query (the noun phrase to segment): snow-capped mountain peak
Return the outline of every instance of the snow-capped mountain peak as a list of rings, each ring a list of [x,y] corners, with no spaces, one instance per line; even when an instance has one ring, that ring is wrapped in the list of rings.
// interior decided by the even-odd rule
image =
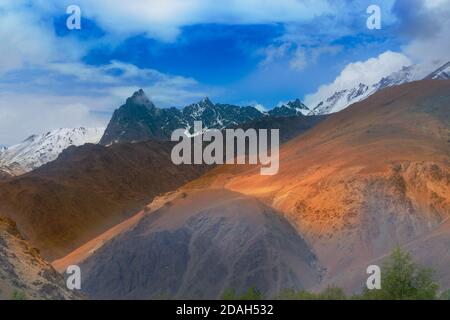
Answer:
[[[450,78],[450,62],[449,62],[427,76],[427,69],[420,65],[415,65],[405,66],[398,71],[394,72],[388,76],[381,78],[378,82],[369,84],[360,83],[354,87],[341,90],[336,92],[332,95],[319,103],[317,105],[308,115],[323,115],[338,112],[357,102],[361,101],[365,99],[376,92],[385,88],[423,79],[434,79],[445,80]]]
[[[432,73],[427,76],[426,79],[445,80],[446,80],[450,79],[450,61]]]
[[[40,135],[32,135],[19,144],[0,150],[0,170],[8,173],[12,175],[17,175],[25,173],[56,159],[63,150],[70,146],[79,146],[88,143],[98,143],[104,133],[104,128],[87,128],[81,127],[72,129],[66,128],[56,129]]]
[[[300,99],[296,99],[286,103],[282,102],[283,103],[279,103],[279,105],[268,112],[269,115],[278,117],[280,116],[284,117],[289,116],[308,115],[311,111]]]

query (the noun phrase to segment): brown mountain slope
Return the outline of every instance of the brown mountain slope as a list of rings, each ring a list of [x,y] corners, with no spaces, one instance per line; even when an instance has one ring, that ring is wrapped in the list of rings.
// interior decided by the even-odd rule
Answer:
[[[425,236],[437,229],[450,214],[450,151],[449,147],[450,99],[450,81],[420,81],[384,90],[325,120],[308,132],[284,145],[280,153],[280,172],[274,176],[260,176],[259,168],[223,166],[208,173],[203,177],[189,184],[189,188],[225,187],[231,190],[257,197],[284,214],[295,226],[317,252],[320,261],[328,270],[328,278],[344,277],[346,270],[353,266],[364,266],[363,273],[367,263],[386,253],[395,245],[409,242]],[[435,259],[440,259],[438,250],[431,254]]]
[[[10,179],[6,182],[0,182],[0,208],[16,221],[25,234],[50,259],[59,258],[116,224],[121,222],[159,194],[172,190],[197,177],[209,168],[200,166],[175,166],[171,163],[170,154],[173,142],[149,142],[144,143],[115,145],[107,148],[101,146],[87,145],[68,149],[54,162],[26,175]],[[284,142],[314,126],[325,118],[321,116],[307,117],[282,117],[281,118],[269,117],[254,122],[250,125],[259,128],[280,128],[280,140]],[[251,126],[243,124],[244,129]]]
[[[51,265],[42,259],[37,250],[31,247],[21,236],[17,230],[14,223],[8,219],[0,218],[0,300],[5,299],[23,298],[28,299],[78,299],[82,296],[67,289],[63,277],[54,270]]]
[[[25,175],[0,182],[0,212],[17,222],[20,230],[32,244],[40,249],[46,258],[51,259],[61,257],[109,228],[124,220],[159,194],[172,190],[199,176],[206,168],[199,166],[174,166],[169,158],[173,144],[165,142],[149,142],[130,144],[120,144],[109,147],[90,145],[69,148],[55,161]]]
[[[146,299],[162,297],[179,298],[219,298],[226,289],[234,289],[240,293],[254,286],[270,298],[282,288],[289,287],[300,289],[318,284],[322,275],[322,269],[317,263],[316,257],[304,240],[282,216],[256,199],[222,189],[197,191],[177,194],[163,206],[155,209],[149,209],[138,215],[131,228],[117,234],[114,238],[84,257],[80,266],[84,275],[83,288],[91,298],[136,299]]]
[[[450,275],[449,271],[450,261],[450,219],[448,218],[428,234],[402,244],[403,248],[411,253],[415,261],[421,265],[431,268],[434,272],[434,278],[438,280],[442,290],[450,289]],[[367,266],[373,264],[381,266],[389,254],[384,254],[372,260],[354,264],[343,273],[337,274],[331,277],[326,281],[317,287],[322,289],[327,285],[332,283],[338,286],[354,289],[360,288],[367,278],[366,270]]]

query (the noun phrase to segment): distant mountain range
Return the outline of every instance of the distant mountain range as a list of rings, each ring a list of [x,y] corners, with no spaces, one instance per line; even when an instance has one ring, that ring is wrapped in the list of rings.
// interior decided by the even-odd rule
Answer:
[[[422,66],[416,65],[405,67],[373,84],[360,84],[353,88],[344,89],[337,92],[311,109],[298,99],[281,104],[266,112],[252,106],[239,106],[228,104],[213,103],[209,98],[205,98],[198,102],[182,108],[159,108],[154,105],[141,89],[128,98],[125,104],[115,111],[106,129],[102,128],[89,128],[61,129],[50,131],[44,134],[31,136],[24,141],[14,146],[0,148],[0,179],[19,175],[33,170],[57,158],[60,153],[69,146],[78,146],[88,143],[107,145],[115,143],[122,143],[143,141],[151,139],[162,140],[169,140],[172,132],[176,129],[185,128],[187,134],[192,134],[194,121],[202,120],[204,128],[209,129],[213,128],[222,129],[243,126],[248,128],[248,124],[254,124],[261,120],[269,128],[274,127],[270,124],[282,125],[276,118],[300,117],[331,114],[343,110],[352,104],[363,100],[382,89],[421,79],[450,80],[450,61],[428,75]]]
[[[104,132],[104,128],[82,128],[69,129],[65,128],[50,131],[44,134],[31,136],[19,144],[9,147],[0,149],[0,170],[5,176],[8,175],[16,176],[33,170],[57,158],[61,152],[70,146],[79,146],[87,143],[91,143],[95,144],[99,142]]]
[[[344,89],[335,93],[312,109],[298,99],[280,105],[268,111],[263,111],[251,106],[242,107],[229,104],[216,104],[207,98],[181,109],[177,108],[160,109],[151,102],[142,89],[136,92],[127,100],[125,104],[115,111],[100,143],[106,145],[123,142],[133,142],[154,139],[168,140],[175,129],[186,128],[186,132],[192,134],[194,121],[202,120],[204,128],[209,129],[213,128],[222,129],[237,126],[268,117],[276,118],[281,117],[324,115],[340,111],[352,104],[363,100],[376,92],[386,88],[425,78],[444,80],[449,79],[450,62],[428,75],[422,66],[418,65],[406,66],[373,84],[366,84],[360,83],[357,87]]]
[[[450,61],[428,75],[421,65],[404,66],[400,71],[395,72],[388,76],[381,79],[377,82],[372,84],[367,84],[361,83],[355,87],[351,88],[346,88],[336,92],[313,108],[309,115],[321,115],[334,113],[342,110],[354,103],[362,101],[371,95],[383,89],[401,84],[423,79],[445,80],[450,79]]]
[[[237,105],[213,103],[209,98],[205,98],[198,102],[185,107],[181,109],[177,108],[157,108],[148,98],[142,89],[141,89],[128,98],[125,104],[115,111],[110,121],[100,142],[102,145],[109,145],[114,143],[133,142],[142,141],[150,139],[168,140],[174,130],[181,128],[185,128],[188,135],[193,133],[194,121],[202,121],[205,129],[222,129],[236,126],[270,116],[275,117],[285,117],[302,115],[311,112],[300,100],[296,100],[277,107],[267,112],[263,112],[252,106],[247,106],[241,107]]]
[[[150,140],[170,140],[170,136],[173,130],[180,128],[186,128],[187,133],[192,132],[193,122],[201,120],[205,128],[216,128],[221,129],[235,127],[249,123],[257,124],[258,120],[263,120],[270,128],[270,123],[282,124],[275,119],[302,116],[310,111],[299,99],[282,104],[267,112],[259,111],[256,107],[246,106],[242,107],[228,104],[214,104],[207,98],[181,109],[175,108],[162,109],[157,107],[148,99],[143,90],[139,90],[126,100],[126,103],[115,111],[107,128],[77,128],[73,129],[65,128],[50,131],[44,134],[33,135],[17,145],[0,148],[0,179],[16,176],[26,173],[56,159],[62,151],[71,146],[80,146],[87,143],[109,145],[116,143],[136,142]],[[301,127],[312,125],[321,118],[298,123]],[[295,128],[290,132],[297,132]]]
[[[38,247],[45,258],[61,257],[105,230],[119,223],[151,201],[156,196],[171,191],[196,178],[212,167],[197,165],[173,165],[170,154],[175,142],[149,140],[144,142],[114,144],[108,147],[97,144],[88,144],[76,147],[72,146],[63,151],[57,159],[38,168],[27,174],[0,181],[0,216],[5,214],[19,224],[24,235],[34,246]],[[289,117],[275,118],[276,122],[267,117],[248,125],[257,128],[280,128],[280,141],[286,141],[312,128],[326,117]]]

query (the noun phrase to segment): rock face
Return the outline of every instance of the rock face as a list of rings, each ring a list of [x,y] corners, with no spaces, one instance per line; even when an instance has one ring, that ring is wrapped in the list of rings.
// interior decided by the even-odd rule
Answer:
[[[114,143],[127,142],[144,141],[150,139],[169,140],[172,133],[175,129],[185,128],[189,131],[193,126],[195,121],[202,121],[205,128],[214,128],[221,129],[261,118],[265,115],[253,107],[240,107],[227,104],[214,104],[207,98],[206,98],[195,104],[190,105],[182,109],[172,108],[162,109],[158,108],[148,99],[143,90],[134,93],[132,97],[128,98],[125,104],[115,111],[102,139],[100,143],[104,145],[109,145]]]
[[[175,129],[185,128],[188,133],[193,133],[194,121],[202,121],[204,129],[222,129],[239,126],[247,123],[256,121],[267,117],[271,118],[299,116],[309,113],[309,109],[298,99],[281,106],[277,107],[266,113],[260,111],[254,107],[249,106],[243,107],[227,104],[215,104],[206,98],[197,103],[187,106],[182,109],[172,108],[162,109],[158,108],[148,99],[143,90],[134,93],[132,97],[128,98],[125,104],[115,111],[102,139],[100,144],[107,145],[117,143],[143,141],[150,139],[165,140],[169,140],[172,133]]]
[[[65,128],[50,131],[44,134],[31,136],[21,143],[7,148],[0,149],[0,170],[11,176],[17,176],[33,170],[43,165],[56,159],[62,151],[71,146],[80,146],[89,143],[97,144],[104,132],[104,128],[82,128],[69,129]]]
[[[220,189],[216,190],[182,192],[173,200],[168,202],[158,210],[147,212],[133,228],[117,236],[105,244],[82,263],[85,291],[91,298],[110,299],[192,298],[206,299],[217,299],[228,289],[233,289],[240,293],[253,286],[260,289],[268,298],[277,293],[280,288],[290,287],[299,289],[309,287],[320,282],[323,271],[310,247],[289,223],[271,208],[255,199],[236,193]]]
[[[82,296],[67,289],[63,277],[54,270],[52,266],[41,258],[38,251],[30,246],[21,236],[11,220],[0,217],[0,300],[11,299],[50,299],[54,300],[71,299],[80,299]]]
[[[273,117],[289,117],[302,115],[306,115],[310,113],[310,109],[305,105],[298,99],[296,99],[280,106],[278,106],[269,111],[268,114]]]
[[[169,142],[158,142],[148,141],[141,143],[116,145],[109,147],[90,144],[79,147],[70,147],[64,151],[56,161],[47,164],[30,173],[0,182],[0,212],[17,222],[23,235],[35,246],[39,248],[45,258],[52,259],[60,257],[112,226],[123,221],[159,194],[170,191],[199,176],[205,171],[205,167],[185,165],[177,166],[172,163],[170,155],[173,144]]]

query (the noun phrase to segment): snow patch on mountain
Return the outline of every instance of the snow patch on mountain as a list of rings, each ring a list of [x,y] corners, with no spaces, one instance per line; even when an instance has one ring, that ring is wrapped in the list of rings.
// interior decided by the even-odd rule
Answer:
[[[309,112],[309,115],[321,115],[335,113],[340,111],[355,103],[360,102],[376,92],[385,88],[423,79],[435,79],[444,80],[449,79],[450,71],[450,62],[449,62],[432,73],[424,67],[420,65],[405,66],[400,70],[393,73],[386,77],[381,78],[378,82],[368,84],[362,83],[352,88],[349,88],[338,91],[326,99],[317,104],[311,112]]]
[[[280,102],[277,107],[273,108],[272,110],[268,111],[268,115],[276,117],[288,117],[293,116],[306,115],[310,114],[311,110],[302,102],[298,99],[295,100],[287,102]]]
[[[91,143],[95,144],[99,142],[104,132],[104,128],[87,128],[82,127],[73,129],[65,128],[50,131],[44,134],[36,135],[31,136],[19,144],[6,148],[0,149],[0,170],[13,175],[19,175],[33,170],[43,165],[56,159],[62,151],[71,146],[79,146],[87,143]]]
[[[426,77],[426,79],[443,80],[449,80],[450,78],[450,61],[444,65],[440,68],[435,71]]]

